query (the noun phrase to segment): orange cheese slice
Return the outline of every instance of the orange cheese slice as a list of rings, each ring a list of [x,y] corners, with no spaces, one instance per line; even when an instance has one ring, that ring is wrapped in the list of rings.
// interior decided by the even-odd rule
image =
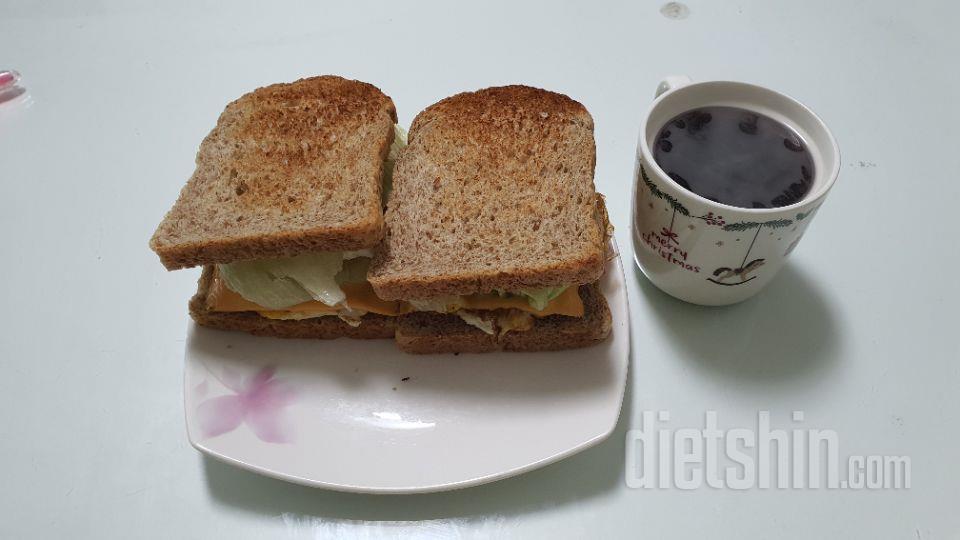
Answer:
[[[514,309],[530,313],[538,317],[553,315],[563,315],[575,317],[584,317],[584,307],[576,286],[571,286],[556,298],[549,302],[544,310],[536,310],[522,297],[501,297],[495,294],[462,296],[463,309],[477,310]],[[217,274],[214,274],[208,293],[208,304],[212,311],[229,312],[255,311],[267,316],[276,317],[285,312],[295,312],[299,314],[336,315],[340,309],[328,306],[318,301],[308,301],[279,310],[269,310],[244,298],[240,295],[227,287]],[[369,282],[347,283],[340,285],[346,296],[346,302],[350,308],[388,316],[396,316],[414,311],[407,302],[385,300],[378,298]]]
[[[274,313],[279,312],[290,312],[334,315],[340,312],[338,308],[329,306],[318,301],[308,301],[279,310],[269,310],[257,304],[245,299],[240,295],[227,287],[218,276],[214,276],[209,290],[208,303],[213,311],[228,312],[253,311]],[[347,296],[346,302],[351,308],[379,314],[396,316],[411,311],[410,306],[404,302],[382,300],[376,296],[369,282],[341,284],[341,288]]]
[[[383,315],[394,316],[400,315],[412,311],[412,307],[408,303],[401,301],[388,301],[377,297],[370,282],[365,281],[360,283],[345,283],[340,286],[346,296],[346,303],[352,309],[362,310]]]
[[[584,307],[576,286],[569,286],[559,296],[549,302],[543,310],[537,310],[531,306],[525,298],[520,296],[502,297],[495,294],[471,295],[463,297],[464,308],[472,310],[515,309],[530,313],[536,316],[541,317],[552,315],[563,315],[575,317],[584,317]]]

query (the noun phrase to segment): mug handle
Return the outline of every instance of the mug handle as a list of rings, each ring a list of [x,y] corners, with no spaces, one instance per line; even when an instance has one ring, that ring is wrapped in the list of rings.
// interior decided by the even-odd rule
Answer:
[[[665,93],[687,85],[693,82],[690,77],[683,75],[674,75],[672,76],[667,76],[658,84],[655,94],[655,99]]]

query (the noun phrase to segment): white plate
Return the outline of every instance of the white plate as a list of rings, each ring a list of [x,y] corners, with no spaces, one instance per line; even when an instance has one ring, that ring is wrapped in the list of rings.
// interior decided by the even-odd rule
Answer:
[[[296,483],[344,491],[376,493],[407,493],[440,491],[476,485],[512,476],[555,462],[599,443],[612,433],[619,415],[629,361],[629,317],[622,264],[618,256],[610,262],[601,284],[613,316],[612,338],[600,345],[578,350],[541,353],[502,353],[418,356],[401,353],[391,340],[287,340],[258,337],[191,326],[187,340],[184,395],[188,434],[191,444],[208,455],[249,470]]]

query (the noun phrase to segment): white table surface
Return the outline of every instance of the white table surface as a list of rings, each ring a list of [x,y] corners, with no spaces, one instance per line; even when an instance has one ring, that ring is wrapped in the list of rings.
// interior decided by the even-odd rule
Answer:
[[[844,538],[959,538],[960,432],[957,247],[960,150],[958,6],[948,2],[689,1],[690,16],[679,21],[660,14],[661,2],[636,1],[607,6],[475,2],[457,7],[440,2],[321,6],[318,1],[259,8],[247,3],[47,2],[0,3],[0,66],[21,70],[30,101],[0,106],[0,228],[4,235],[0,353],[0,537],[95,538],[309,538],[328,535],[455,537]],[[374,83],[394,98],[403,125],[425,106],[458,91],[506,83],[525,83],[562,91],[585,103],[595,118],[598,153],[596,183],[607,199],[624,257],[630,260],[629,192],[638,119],[661,75],[683,73],[698,79],[737,78],[785,91],[810,105],[833,129],[845,158],[839,182],[787,267],[763,295],[730,309],[709,309],[683,304],[657,291],[630,266],[627,271],[632,312],[633,362],[621,423],[610,440],[571,459],[513,479],[458,492],[416,496],[363,496],[320,491],[264,478],[202,458],[185,439],[181,385],[188,298],[194,290],[198,271],[166,272],[145,244],[191,171],[196,148],[226,103],[258,85],[335,72]],[[675,427],[702,427],[704,411],[717,410],[722,426],[754,426],[758,410],[769,410],[782,427],[793,410],[805,410],[807,426],[836,429],[842,454],[901,454],[913,458],[910,490],[637,490],[624,485],[624,438],[644,410],[669,410]]]

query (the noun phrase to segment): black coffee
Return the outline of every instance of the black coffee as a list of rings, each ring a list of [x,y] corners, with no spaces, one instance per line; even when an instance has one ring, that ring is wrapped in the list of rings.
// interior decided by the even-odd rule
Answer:
[[[684,188],[713,201],[739,207],[752,208],[782,207],[799,201],[810,191],[815,173],[812,157],[804,141],[789,127],[764,115],[737,107],[713,106],[688,111],[673,118],[659,132],[653,146],[653,154],[658,165],[675,181]]]

